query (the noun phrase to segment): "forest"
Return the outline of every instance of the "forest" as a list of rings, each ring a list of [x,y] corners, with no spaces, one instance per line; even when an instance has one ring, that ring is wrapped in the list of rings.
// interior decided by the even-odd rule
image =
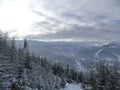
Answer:
[[[85,72],[79,71],[70,67],[69,65],[66,65],[66,67],[64,67],[58,63],[50,63],[48,59],[44,57],[37,56],[32,52],[30,52],[28,47],[29,45],[27,41],[27,39],[25,39],[23,45],[19,45],[19,47],[16,46],[16,43],[15,38],[10,38],[8,34],[9,33],[0,32],[0,90],[60,90],[65,88],[67,83],[74,84],[81,84],[82,89],[85,90],[120,90],[120,72],[118,68],[115,67],[117,66],[111,66],[106,63],[102,62],[97,65],[94,65]]]

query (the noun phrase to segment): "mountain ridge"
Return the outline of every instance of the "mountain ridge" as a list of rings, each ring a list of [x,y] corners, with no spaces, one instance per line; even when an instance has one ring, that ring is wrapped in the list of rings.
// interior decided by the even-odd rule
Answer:
[[[49,60],[53,62],[60,63],[64,66],[64,65],[68,64],[72,67],[75,68],[79,68],[79,65],[82,68],[86,68],[90,67],[90,65],[94,63],[96,64],[102,61],[103,62],[104,62],[115,65],[117,64],[119,68],[118,62],[119,64],[120,60],[120,42],[109,42],[111,43],[105,42],[107,43],[99,42],[50,42],[34,41],[30,40],[28,41],[29,45],[30,51],[34,52],[37,55],[42,57],[46,57]],[[17,41],[17,45],[19,45],[21,41]],[[75,62],[79,62],[81,64],[79,64]]]

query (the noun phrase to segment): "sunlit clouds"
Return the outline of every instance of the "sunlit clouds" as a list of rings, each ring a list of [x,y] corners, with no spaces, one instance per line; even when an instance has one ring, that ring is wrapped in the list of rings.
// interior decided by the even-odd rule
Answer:
[[[44,17],[40,17],[37,15],[33,13],[32,12],[29,7],[30,2],[29,1],[29,0],[4,0],[0,7],[0,28],[5,31],[11,32],[13,32],[9,34],[14,35],[18,37],[22,37],[24,36],[34,34],[32,35],[39,34],[39,32],[35,31],[33,31],[35,32],[31,31],[31,26],[34,22],[44,20]]]
[[[56,40],[60,41],[78,40],[76,41],[83,40],[119,40],[120,32],[120,0],[111,0],[113,1],[107,0],[1,0],[0,7],[0,29],[9,32],[11,36],[15,36],[19,38],[27,37],[28,39],[47,40],[51,40],[56,41]]]

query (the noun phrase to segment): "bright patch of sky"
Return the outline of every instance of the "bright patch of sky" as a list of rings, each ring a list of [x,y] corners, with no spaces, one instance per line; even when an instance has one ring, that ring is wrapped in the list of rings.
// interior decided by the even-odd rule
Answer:
[[[40,17],[36,14],[33,13],[30,9],[30,0],[4,0],[1,2],[0,9],[0,29],[4,31],[10,32],[10,35],[19,37],[23,37],[24,36],[33,34],[34,35],[41,33],[37,31],[32,31],[31,29],[31,25],[35,22],[44,20],[44,17]]]

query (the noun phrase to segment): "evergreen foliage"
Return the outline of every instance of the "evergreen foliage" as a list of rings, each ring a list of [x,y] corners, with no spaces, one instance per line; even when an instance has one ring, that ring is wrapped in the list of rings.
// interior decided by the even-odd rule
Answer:
[[[62,66],[58,63],[50,64],[52,63],[48,62],[46,58],[43,58],[35,56],[34,53],[32,53],[29,51],[27,39],[24,40],[23,47],[20,44],[20,47],[18,49],[15,43],[15,39],[8,38],[8,34],[6,33],[0,32],[0,90],[36,90],[60,90],[61,88],[65,88],[67,82],[68,83],[82,83],[82,86],[84,90],[120,90],[120,74],[119,69],[118,69],[114,66],[109,66],[108,64],[102,63],[101,63],[98,65],[89,69],[88,72],[80,72],[74,69],[70,68],[69,64],[65,67]]]

